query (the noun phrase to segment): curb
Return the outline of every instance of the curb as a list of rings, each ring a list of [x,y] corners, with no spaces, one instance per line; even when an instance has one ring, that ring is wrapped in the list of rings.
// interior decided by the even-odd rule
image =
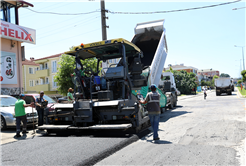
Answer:
[[[245,98],[240,92],[238,87],[236,87],[237,89],[237,95],[241,98]]]

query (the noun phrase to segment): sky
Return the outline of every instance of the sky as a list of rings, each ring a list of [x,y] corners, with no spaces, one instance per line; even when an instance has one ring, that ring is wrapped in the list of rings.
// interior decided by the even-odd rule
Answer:
[[[231,9],[245,7],[245,0],[240,1],[240,2],[208,8],[193,10],[175,12],[152,14],[120,14],[106,13],[106,23],[109,28],[107,28],[107,39],[123,38],[131,42],[134,35],[134,29],[137,23],[145,22],[162,19],[165,19],[164,26],[166,30],[166,37],[168,49],[168,53],[164,68],[170,65],[182,64],[200,69],[207,69],[218,70],[222,73],[228,74],[234,78],[240,77],[240,71],[243,70],[243,64],[242,47],[236,47],[233,45],[241,46],[245,46],[245,8],[234,10]],[[19,8],[19,25],[37,30],[36,31],[36,45],[24,43],[26,59],[33,57],[36,59],[62,53],[69,50],[73,46],[100,41],[102,40],[100,2],[99,0],[59,1],[52,1],[24,0],[34,5],[34,7],[30,7],[34,12],[24,8]],[[183,0],[156,0],[152,1],[142,0],[124,0],[105,0],[105,8],[110,11],[115,12],[144,12],[167,11],[192,8],[213,5],[228,2],[232,2],[237,0],[228,0],[224,1],[220,0],[215,1],[211,0],[202,1],[194,0],[187,1]],[[51,12],[71,14],[93,12],[95,13],[75,15],[61,15],[37,13],[36,12]]]

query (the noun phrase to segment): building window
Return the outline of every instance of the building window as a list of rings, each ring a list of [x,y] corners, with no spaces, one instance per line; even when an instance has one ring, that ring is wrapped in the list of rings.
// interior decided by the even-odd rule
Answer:
[[[52,76],[52,84],[55,89],[57,86],[57,82],[54,81],[54,76]]]
[[[35,67],[35,72],[39,70],[39,67]]]
[[[29,68],[29,74],[35,74],[33,72],[33,68]]]
[[[52,61],[52,73],[56,73],[57,71],[57,62],[56,61]]]
[[[35,82],[35,85],[39,85],[39,81],[37,79]]]
[[[44,83],[48,84],[49,82],[49,78],[46,78],[46,82]]]
[[[45,63],[44,65],[44,69],[48,69],[48,63]]]
[[[43,85],[44,83],[44,79],[40,78],[40,85]]]
[[[44,69],[44,65],[42,64],[39,65],[41,71],[42,70]]]
[[[33,80],[30,80],[29,82],[29,86],[31,87],[35,86],[33,84]]]
[[[112,59],[109,59],[108,62],[111,63],[112,63]]]
[[[8,3],[4,1],[1,1],[1,20],[4,21],[9,22],[15,24],[16,24],[15,10],[16,6],[12,4]]]

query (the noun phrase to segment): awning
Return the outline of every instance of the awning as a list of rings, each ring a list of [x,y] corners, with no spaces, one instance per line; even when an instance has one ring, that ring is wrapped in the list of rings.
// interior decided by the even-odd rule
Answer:
[[[34,5],[30,3],[26,2],[22,0],[18,0],[16,1],[17,3],[17,7],[28,7],[29,6],[34,7]]]

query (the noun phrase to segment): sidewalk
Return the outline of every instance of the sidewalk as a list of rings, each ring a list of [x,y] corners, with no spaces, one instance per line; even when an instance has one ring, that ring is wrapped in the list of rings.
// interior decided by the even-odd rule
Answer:
[[[33,130],[27,130],[30,132],[28,133],[25,135],[24,136],[21,132],[22,137],[16,138],[13,137],[17,134],[16,133],[15,129],[7,129],[9,130],[5,130],[1,131],[1,145],[14,142],[23,140],[28,139],[32,139],[36,137],[42,136],[42,133],[37,133],[37,131],[36,133],[37,129],[35,129],[35,134],[33,134]]]

